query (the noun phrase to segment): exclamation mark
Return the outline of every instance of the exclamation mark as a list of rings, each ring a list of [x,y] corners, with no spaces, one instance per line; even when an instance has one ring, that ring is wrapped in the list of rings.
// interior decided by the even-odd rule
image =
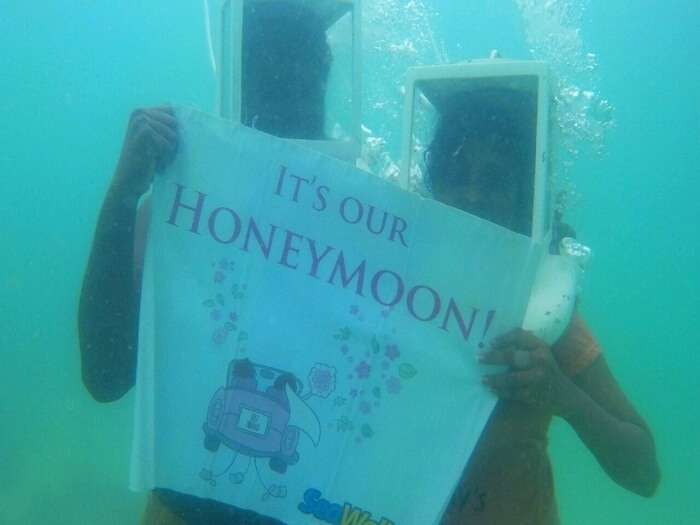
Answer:
[[[486,320],[484,328],[482,335],[481,341],[478,346],[481,349],[485,348],[484,347],[484,339],[486,339],[486,335],[492,323],[493,319],[495,315],[495,311],[493,310],[489,310],[491,311],[488,311]]]

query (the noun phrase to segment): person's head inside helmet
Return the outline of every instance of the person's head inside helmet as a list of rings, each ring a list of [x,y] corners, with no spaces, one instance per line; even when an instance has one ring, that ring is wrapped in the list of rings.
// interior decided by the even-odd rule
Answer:
[[[530,235],[532,226],[537,110],[535,95],[525,92],[502,88],[485,88],[456,94],[445,107],[438,121],[433,139],[426,153],[427,183],[436,199],[519,233]]]
[[[242,59],[242,120],[244,124],[280,137],[315,140],[324,138],[325,102],[326,85],[332,58],[326,35],[326,28],[322,19],[302,4],[282,1],[247,2],[244,11]]]

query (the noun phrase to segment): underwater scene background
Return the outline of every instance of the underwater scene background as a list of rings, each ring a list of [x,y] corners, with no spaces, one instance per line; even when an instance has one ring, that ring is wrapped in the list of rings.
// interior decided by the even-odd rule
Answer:
[[[557,182],[568,191],[566,218],[595,253],[586,275],[580,307],[599,339],[615,375],[655,433],[663,480],[656,497],[646,501],[614,485],[565,422],[555,421],[550,436],[560,510],[564,524],[700,524],[697,494],[700,483],[699,350],[700,236],[700,70],[698,66],[700,3],[692,1],[612,0],[364,0],[364,41],[365,124],[375,138],[382,138],[381,162],[397,160],[402,102],[400,88],[406,66],[484,57],[496,47],[504,57],[548,59],[560,82],[555,86],[561,109]],[[146,498],[127,490],[133,396],[102,406],[91,399],[81,383],[76,324],[78,294],[97,214],[116,162],[129,113],[135,108],[163,103],[186,104],[213,111],[215,84],[207,51],[201,2],[64,0],[40,3],[6,0],[0,1],[0,238],[3,248],[0,273],[0,524],[137,523]]]

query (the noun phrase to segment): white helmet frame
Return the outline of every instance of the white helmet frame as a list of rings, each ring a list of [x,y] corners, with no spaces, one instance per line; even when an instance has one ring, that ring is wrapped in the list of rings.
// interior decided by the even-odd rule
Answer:
[[[243,22],[245,5],[279,2],[301,5],[316,13],[324,22],[327,30],[349,12],[352,17],[352,82],[351,91],[352,101],[350,141],[326,140],[306,140],[290,139],[337,156],[358,156],[362,136],[361,117],[362,68],[361,59],[361,0],[224,0],[220,12],[221,28],[220,51],[218,55],[218,87],[217,106],[219,115],[223,118],[241,123],[242,119]]]
[[[551,240],[552,228],[552,208],[548,172],[549,107],[550,103],[549,76],[546,63],[538,61],[520,61],[491,58],[446,65],[412,67],[408,71],[405,103],[401,152],[402,163],[400,177],[400,184],[407,189],[413,160],[416,153],[414,131],[417,102],[430,104],[438,111],[453,94],[471,89],[490,87],[509,87],[515,89],[526,89],[526,85],[536,85],[537,103],[536,143],[531,237],[538,242],[547,243]],[[527,82],[519,82],[523,77],[531,79]]]

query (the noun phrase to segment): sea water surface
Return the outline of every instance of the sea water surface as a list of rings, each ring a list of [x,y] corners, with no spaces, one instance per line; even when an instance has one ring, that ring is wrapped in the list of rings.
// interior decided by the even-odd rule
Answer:
[[[402,75],[407,66],[483,57],[496,47],[505,57],[548,59],[562,82],[556,86],[571,118],[562,122],[563,154],[557,177],[572,195],[566,217],[596,254],[586,274],[580,307],[597,335],[618,381],[655,433],[663,479],[656,497],[646,501],[613,484],[566,423],[555,421],[550,437],[562,523],[574,525],[599,524],[695,525],[700,522],[697,494],[700,483],[699,351],[700,239],[700,70],[698,66],[700,3],[689,0],[577,0],[365,0],[365,125],[386,140],[387,158],[397,159]],[[65,0],[35,2],[1,0],[0,9],[0,265],[0,524],[137,524],[145,496],[127,491],[132,409],[132,396],[106,406],[94,402],[81,384],[75,319],[79,290],[99,206],[112,174],[129,114],[134,108],[169,102],[212,110],[215,90],[204,34],[201,2]]]

